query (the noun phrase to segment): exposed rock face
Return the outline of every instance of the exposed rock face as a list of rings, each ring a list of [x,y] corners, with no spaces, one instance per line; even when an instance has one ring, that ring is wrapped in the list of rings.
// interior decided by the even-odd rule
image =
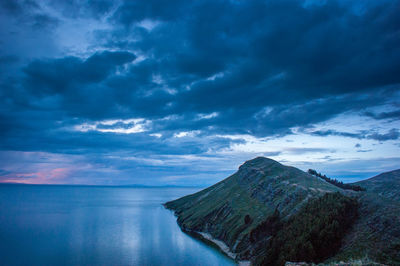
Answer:
[[[273,160],[262,157],[258,157],[243,164],[236,173],[224,180],[202,191],[164,204],[168,208],[174,210],[178,218],[178,222],[184,230],[198,231],[208,233],[213,237],[226,243],[232,252],[236,253],[239,259],[248,259],[253,256],[252,251],[255,244],[249,242],[249,233],[277,209],[283,217],[288,217],[297,211],[308,199],[320,196],[327,192],[341,191],[340,189],[300,170],[292,167],[285,166]]]

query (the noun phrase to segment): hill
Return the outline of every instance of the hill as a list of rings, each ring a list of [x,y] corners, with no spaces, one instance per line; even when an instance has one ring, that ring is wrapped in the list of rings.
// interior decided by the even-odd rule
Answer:
[[[400,169],[392,171],[383,173],[369,179],[360,181],[353,184],[359,185],[366,188],[370,192],[377,194],[380,196],[390,200],[394,200],[395,201],[400,202]]]
[[[379,262],[391,265],[400,265],[400,170],[396,170],[383,173],[369,179],[353,183],[366,188],[366,192],[360,193],[359,195],[360,209],[359,207],[360,218],[356,222],[351,230],[344,239],[342,249],[333,260],[340,260],[352,257],[367,257]]]
[[[329,262],[340,260],[362,259],[367,256],[376,261],[387,263],[397,263],[399,252],[400,226],[397,181],[398,172],[392,171],[356,184],[367,188],[367,192],[356,192],[341,189],[313,175],[264,157],[258,157],[241,165],[236,173],[216,184],[197,193],[166,203],[165,207],[174,211],[177,217],[177,222],[183,230],[219,247],[222,251],[239,261],[247,261],[257,265],[283,265],[286,261]]]
[[[280,219],[286,220],[295,213],[311,198],[318,198],[329,192],[337,192],[342,190],[316,177],[308,174],[296,168],[283,165],[269,158],[258,157],[243,164],[236,173],[222,181],[202,191],[164,204],[168,208],[174,210],[178,218],[177,220],[182,229],[191,232],[201,232],[204,236],[222,241],[233,257],[240,260],[254,259],[254,252],[261,243],[251,243],[249,234],[275,212],[279,212]]]

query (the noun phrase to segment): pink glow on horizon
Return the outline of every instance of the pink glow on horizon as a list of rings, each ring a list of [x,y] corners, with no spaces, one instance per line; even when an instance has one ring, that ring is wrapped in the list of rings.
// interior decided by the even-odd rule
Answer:
[[[0,183],[9,183],[32,184],[64,184],[63,180],[69,175],[70,169],[66,168],[54,168],[56,169],[45,170],[45,171],[29,173],[13,174],[9,177],[5,179],[0,180]]]

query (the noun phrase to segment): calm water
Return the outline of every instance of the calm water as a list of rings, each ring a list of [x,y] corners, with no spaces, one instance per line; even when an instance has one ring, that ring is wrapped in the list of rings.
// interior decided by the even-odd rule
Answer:
[[[217,251],[183,233],[176,224],[176,219],[172,213],[164,208],[161,203],[195,192],[197,189],[179,188],[132,188],[57,186],[34,186],[0,185],[0,265],[7,265],[233,265],[233,262]]]

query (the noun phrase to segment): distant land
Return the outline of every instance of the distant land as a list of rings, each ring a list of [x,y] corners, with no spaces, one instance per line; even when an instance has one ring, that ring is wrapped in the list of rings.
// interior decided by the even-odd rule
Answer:
[[[165,207],[174,211],[179,225],[182,230],[220,248],[220,250],[241,264],[264,265],[293,265],[297,262],[329,264],[342,261],[355,265],[373,265],[377,264],[400,265],[400,170],[384,173],[368,179],[354,183],[350,187],[357,188],[361,187],[363,191],[340,188],[320,177],[263,157],[258,157],[244,163],[236,173],[218,183],[199,192],[165,203]]]
[[[199,186],[179,185],[158,185],[154,186],[138,184],[126,185],[101,185],[81,184],[32,184],[26,183],[8,182],[0,183],[0,185],[14,185],[35,186],[69,186],[100,187],[117,187],[138,188],[204,188],[204,186]]]

